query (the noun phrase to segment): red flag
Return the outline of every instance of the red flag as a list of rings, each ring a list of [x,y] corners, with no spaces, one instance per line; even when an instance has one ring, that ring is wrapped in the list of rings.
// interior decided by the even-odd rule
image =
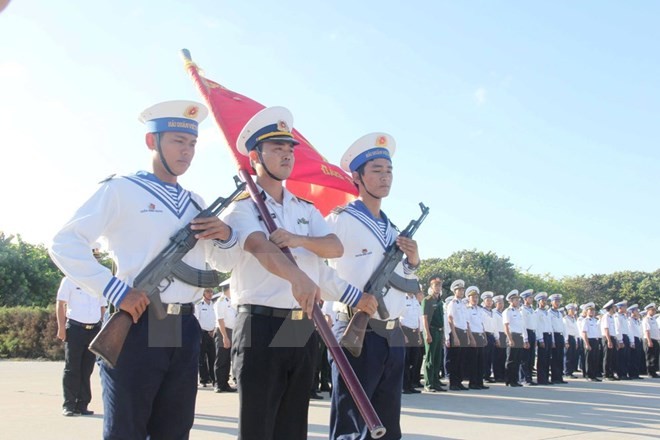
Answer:
[[[348,174],[339,167],[328,162],[311,144],[306,138],[293,128],[293,136],[300,142],[294,149],[295,164],[286,186],[292,193],[313,202],[325,217],[336,206],[345,204],[355,199],[357,190]],[[247,157],[239,153],[236,148],[236,141],[242,129],[252,116],[265,107],[261,104],[243,95],[238,94],[203,76],[196,64],[192,62],[189,52],[185,48],[182,52],[186,66],[196,86],[206,101],[212,114],[226,139],[238,168],[247,170],[253,173]]]

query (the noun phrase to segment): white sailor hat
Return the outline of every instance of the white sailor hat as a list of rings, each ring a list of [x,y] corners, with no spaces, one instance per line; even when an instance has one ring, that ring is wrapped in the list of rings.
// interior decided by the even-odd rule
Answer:
[[[629,312],[630,311],[639,310],[639,308],[638,304],[634,304],[632,305],[627,308]]]
[[[534,294],[534,290],[532,289],[529,289],[525,290],[520,294],[521,298],[525,299],[526,298],[531,296]]]
[[[541,300],[547,300],[547,296],[548,297],[546,292],[539,292],[534,298],[537,302]]]
[[[450,289],[453,292],[455,289],[460,288],[464,288],[465,286],[465,282],[462,280],[459,279],[452,282]]]
[[[627,300],[623,300],[621,301],[616,303],[615,305],[617,308],[626,307],[627,305]]]
[[[583,311],[590,307],[595,307],[595,305],[593,303],[589,302],[590,303],[586,303],[579,306],[580,310]]]
[[[471,286],[466,289],[466,296],[477,295],[479,295],[480,292],[478,287],[476,286]]]
[[[561,300],[562,296],[561,294],[553,294],[548,297],[548,299],[551,301],[556,301]]]
[[[481,299],[484,300],[488,298],[493,298],[494,294],[492,291],[486,291],[481,294]]]
[[[159,103],[148,108],[139,115],[138,119],[146,125],[148,133],[173,132],[182,132],[191,134],[196,136],[198,133],[198,124],[202,122],[208,115],[208,109],[202,104],[192,101],[174,100]]]
[[[651,303],[647,305],[644,308],[644,310],[655,309],[657,308],[655,303]]]
[[[504,296],[502,295],[495,295],[497,296],[493,296],[493,301],[496,302],[494,303],[503,302],[504,298]]]
[[[521,298],[517,289],[513,289],[515,290],[511,290],[506,296],[506,300],[509,302],[512,302],[512,299],[515,298]]]
[[[236,145],[238,152],[246,156],[261,143],[265,141],[285,141],[296,145],[300,143],[292,136],[293,116],[287,108],[279,106],[263,108],[249,120],[244,127],[237,138]]]
[[[614,303],[613,298],[603,305],[603,310],[609,310],[609,308],[611,308]]]
[[[576,310],[577,308],[577,304],[572,303],[570,304],[565,305],[565,309],[568,310]]]
[[[384,158],[391,162],[391,158],[395,154],[396,143],[393,137],[387,133],[375,132],[363,136],[354,142],[347,150],[342,157],[340,162],[341,168],[350,173],[357,170],[359,167],[370,160],[380,158]]]

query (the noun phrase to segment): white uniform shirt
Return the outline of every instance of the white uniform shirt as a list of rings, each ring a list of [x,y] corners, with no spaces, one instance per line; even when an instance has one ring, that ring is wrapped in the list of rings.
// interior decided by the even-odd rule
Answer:
[[[560,333],[563,335],[565,332],[563,320],[562,313],[558,310],[551,308],[548,313],[553,333]]]
[[[493,309],[493,316],[496,327],[498,334],[498,338],[500,333],[504,333],[505,332],[503,319],[503,313],[497,310],[498,309]]]
[[[299,304],[293,296],[290,282],[273,274],[264,268],[255,256],[244,250],[245,242],[251,233],[262,232],[267,238],[269,234],[265,224],[261,219],[256,207],[249,196],[233,203],[221,218],[234,229],[240,248],[235,260],[234,272],[230,282],[232,305],[252,304],[285,309],[299,308]],[[283,201],[281,205],[265,192],[258,188],[264,198],[265,204],[277,226],[297,235],[320,237],[328,235],[330,231],[319,211],[310,203],[297,198],[284,187],[283,192]],[[290,249],[297,265],[316,283],[320,283],[323,260],[310,251],[301,247]]]
[[[580,333],[577,322],[575,318],[567,315],[563,318],[564,326],[566,332],[565,336],[572,336],[575,338],[580,338]]]
[[[637,338],[641,340],[643,336],[642,331],[641,320],[635,318],[631,316],[628,320],[629,327],[631,332],[631,342],[634,342],[632,338]]]
[[[226,328],[230,329],[234,328],[237,315],[237,312],[231,303],[231,299],[223,294],[216,301],[214,305],[215,319],[216,320],[215,325],[218,326],[217,320],[222,319],[224,320],[224,324]]]
[[[468,320],[471,332],[476,333],[483,333],[485,332],[483,320],[484,318],[484,313],[481,307],[477,305],[475,306],[467,306]]]
[[[553,329],[547,309],[537,308],[535,311],[535,315],[537,319],[537,330],[535,335],[538,342],[543,342],[543,334],[548,333],[553,334]],[[554,335],[552,335],[552,340],[554,344]]]
[[[199,322],[201,328],[205,331],[211,331],[215,329],[216,325],[216,320],[212,302],[207,303],[203,300],[195,305],[195,315]]]
[[[532,306],[523,305],[520,309],[522,314],[526,329],[536,332],[537,326],[537,319]]]
[[[655,317],[645,316],[642,321],[642,325],[643,337],[646,338],[646,332],[649,331],[651,339],[656,341],[660,340],[660,330],[658,325],[658,321]]]
[[[413,329],[419,329],[420,317],[422,315],[421,306],[416,297],[414,296],[410,297],[406,295],[405,304],[406,308],[400,320],[401,325]]]
[[[614,316],[614,322],[615,326],[616,336],[619,341],[623,341],[623,335],[627,335],[629,339],[631,335],[630,330],[628,323],[628,317],[624,314],[616,313]]]
[[[605,329],[608,329],[610,337],[617,338],[615,326],[614,317],[608,313],[608,314],[602,316],[600,320],[600,324],[601,332],[602,336],[605,337]]]
[[[483,314],[483,318],[484,331],[488,333],[492,333],[496,339],[499,337],[494,316],[494,310],[483,307],[482,310]]]
[[[522,314],[518,308],[514,308],[513,306],[509,306],[503,313],[503,324],[509,324],[509,328],[511,333],[518,333],[522,335],[524,342],[528,342],[528,338]]]
[[[192,201],[202,208],[206,207],[201,197],[176,185],[164,183],[152,174],[143,171],[133,175],[109,179],[84,203],[54,238],[50,253],[52,259],[68,277],[88,292],[102,296],[115,305],[120,302],[133,284],[135,277],[170,243],[169,239],[200,212]],[[232,235],[226,243],[214,240],[201,240],[183,257],[183,261],[194,268],[205,269],[207,261],[212,268],[225,272],[231,270],[235,240]],[[200,297],[203,289],[174,278],[172,282],[160,295],[163,303],[189,303]],[[114,277],[110,270],[96,261],[90,249],[94,241],[105,241],[110,252],[117,265],[117,272]]]
[[[382,261],[384,252],[396,239],[398,233],[385,214],[381,212],[381,219],[375,219],[361,201],[358,200],[328,215],[326,219],[330,231],[338,236],[344,247],[344,253],[342,257],[328,260],[329,266],[335,269],[341,278],[345,280],[353,286],[363,289],[369,279]],[[392,287],[384,297],[384,302],[389,314],[389,320],[398,318],[404,313],[406,306],[406,294]],[[414,271],[404,264],[405,259],[395,268],[395,273],[405,278],[416,279]],[[377,312],[371,318],[381,319]]]
[[[601,337],[600,329],[598,320],[595,318],[586,317],[583,321],[583,328],[582,333],[586,333],[587,339],[597,339]]]
[[[324,315],[328,315],[329,316],[331,320],[330,322],[335,322],[337,313],[334,309],[334,301],[324,301],[322,306],[321,309]]]
[[[453,299],[449,303],[447,307],[446,313],[448,317],[453,317],[454,327],[459,328],[457,329],[467,330],[468,322],[468,313],[466,305],[464,304],[462,300]]]
[[[89,294],[84,291],[73,283],[68,277],[64,277],[61,281],[57,294],[57,300],[66,302],[66,318],[86,324],[97,324],[101,319],[101,308],[106,306],[106,300],[96,295]]]

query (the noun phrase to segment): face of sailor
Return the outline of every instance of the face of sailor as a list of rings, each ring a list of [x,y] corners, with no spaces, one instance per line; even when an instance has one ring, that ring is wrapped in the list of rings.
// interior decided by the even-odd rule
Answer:
[[[454,289],[455,297],[458,299],[462,299],[465,295],[465,288],[461,287],[458,287]]]
[[[263,163],[265,166],[273,175],[282,180],[286,180],[291,174],[295,162],[294,151],[294,146],[291,142],[281,141],[266,141],[260,144],[262,155]]]
[[[365,196],[367,191],[372,195],[379,198],[383,198],[389,195],[390,190],[393,180],[393,167],[389,160],[382,158],[378,158],[367,162],[364,166],[361,176],[358,172],[353,172],[353,177],[354,181],[358,186],[360,192],[360,196]]]
[[[486,308],[491,309],[493,308],[493,299],[488,297],[484,299],[484,304]]]
[[[173,176],[167,172],[160,159],[156,144],[156,136],[150,132],[146,136],[146,142],[149,149],[153,151],[152,163],[154,174],[162,180],[171,183],[176,183],[176,177],[185,173],[188,169],[195,155],[195,148],[197,141],[197,136],[188,133],[178,132],[162,132],[160,135],[160,142],[163,158],[171,170],[176,176]]]
[[[213,290],[211,289],[205,289],[203,293],[203,296],[206,301],[209,302],[211,301],[213,294]]]

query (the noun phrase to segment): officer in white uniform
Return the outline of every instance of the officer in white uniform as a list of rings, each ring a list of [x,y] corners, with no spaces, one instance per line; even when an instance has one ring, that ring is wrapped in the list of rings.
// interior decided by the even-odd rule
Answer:
[[[214,339],[216,350],[216,360],[214,366],[216,382],[214,392],[218,393],[225,392],[235,392],[236,390],[229,383],[231,368],[231,344],[237,313],[234,307],[231,303],[231,291],[230,287],[231,277],[220,284],[221,293],[216,300],[214,304],[214,311],[216,327]]]
[[[659,349],[660,339],[660,331],[656,317],[657,308],[655,303],[650,303],[643,308],[647,313],[642,322],[642,329],[644,341],[644,348],[646,355],[646,359],[647,373],[649,377],[656,378],[660,377],[658,374],[659,359],[660,347]]]
[[[583,320],[581,335],[585,352],[585,374],[588,380],[594,382],[602,381],[597,377],[599,372],[599,352],[600,330],[598,321],[595,317],[595,305],[592,301],[581,306],[582,309],[587,312],[587,316]]]
[[[520,361],[523,350],[529,348],[528,339],[523,317],[519,309],[520,296],[518,290],[514,289],[507,294],[506,298],[510,305],[503,313],[504,330],[507,337],[506,381],[506,386],[517,387],[523,386],[519,383]]]
[[[620,342],[617,338],[614,316],[614,300],[609,300],[603,307],[606,313],[606,314],[601,317],[600,324],[604,354],[603,361],[603,370],[605,378],[612,381],[619,380],[614,374],[617,370],[616,360],[617,361],[616,351],[619,349]]]
[[[213,295],[213,288],[205,288],[202,300],[195,305],[195,315],[199,322],[202,331],[201,335],[200,348],[199,368],[200,384],[204,387],[215,384],[214,366],[216,357],[216,353],[214,337],[214,332],[216,325],[215,313],[213,307],[212,299]]]
[[[339,300],[353,306],[377,308],[375,298],[365,294],[357,287],[332,279],[336,274],[323,263],[323,259],[341,256],[345,249],[313,204],[295,196],[282,185],[290,175],[295,162],[294,147],[298,142],[292,135],[293,116],[285,107],[270,107],[260,111],[247,122],[237,139],[237,151],[248,157],[257,175],[256,186],[277,228],[271,234],[247,192],[230,206],[223,218],[236,232],[240,251],[234,262],[230,285],[232,300],[238,313],[232,340],[232,359],[240,396],[239,423],[239,439],[307,439],[307,417],[318,346],[314,325],[310,317],[315,306],[321,299],[319,283],[323,284],[324,293],[331,296],[325,299]],[[284,246],[290,249],[295,265],[281,250]]]
[[[565,306],[567,313],[563,319],[565,332],[564,336],[566,341],[567,346],[565,356],[565,367],[564,374],[569,377],[574,378],[578,378],[573,374],[577,369],[578,364],[577,349],[577,340],[581,338],[577,323],[576,317],[577,305],[572,303]]]
[[[554,344],[551,355],[551,382],[554,384],[566,384],[567,382],[563,380],[565,340],[564,334],[565,332],[562,314],[560,308],[562,294],[554,294],[549,296],[551,307],[548,313],[553,333],[553,340]]]
[[[536,337],[537,341],[537,383],[540,385],[548,385],[552,384],[549,377],[552,350],[554,347],[554,340],[552,324],[547,310],[546,309],[546,304],[548,296],[546,292],[540,292],[534,297],[537,304],[537,308],[535,312],[537,327]]]
[[[493,383],[496,381],[492,376],[492,369],[496,345],[495,341],[499,339],[499,336],[494,316],[494,304],[493,299],[494,293],[491,291],[487,291],[481,294],[482,303],[483,321],[484,329],[486,337],[486,346],[484,347],[483,380],[489,383]]]
[[[104,297],[117,308],[129,313],[134,320],[114,370],[103,362],[100,367],[104,406],[104,438],[187,438],[193,424],[197,385],[200,332],[199,324],[193,313],[193,301],[201,295],[201,289],[174,278],[159,295],[171,315],[161,321],[152,316],[153,306],[144,314],[150,301],[146,292],[131,287],[136,277],[169,243],[172,236],[190,222],[206,206],[201,197],[182,188],[178,183],[178,177],[187,171],[194,157],[199,122],[209,113],[203,105],[189,101],[169,101],[152,106],[138,117],[147,127],[145,142],[151,154],[151,172],[141,171],[136,174],[106,179],[92,197],[84,203],[54,238],[50,254],[53,260],[71,280],[88,292]],[[231,253],[235,241],[230,228],[216,217],[195,219],[192,227],[199,240],[182,261],[196,269],[205,269],[207,264],[218,270],[230,270],[233,258]],[[91,243],[101,238],[107,243],[107,248],[117,264],[116,275],[97,261],[89,251]]]
[[[463,301],[465,293],[465,284],[463,280],[455,280],[451,285],[451,290],[454,294],[454,298],[448,303],[447,312],[449,331],[449,345],[447,348],[447,367],[449,378],[450,390],[457,391],[468,390],[462,383],[465,378],[465,373],[464,369],[466,352],[470,343],[468,317],[466,305]]]
[[[617,359],[616,363],[617,367],[617,375],[620,380],[630,380],[629,372],[630,352],[632,347],[630,329],[629,329],[627,313],[627,301],[623,300],[615,304],[616,312],[614,315],[614,321],[617,338],[619,342],[619,348],[616,352]]]
[[[92,397],[90,379],[94,367],[95,355],[87,349],[90,343],[100,330],[106,304],[105,300],[101,297],[87,293],[77,286],[68,278],[64,276],[57,293],[57,308],[58,338],[64,342],[65,361],[62,384],[64,397],[63,408],[63,416],[88,415],[94,414],[88,407]]]
[[[536,355],[536,335],[537,319],[533,309],[534,293],[534,289],[527,289],[520,294],[522,305],[520,309],[525,325],[529,347],[523,350],[521,357],[521,375],[524,385],[531,386],[538,385],[533,380],[533,373]]]
[[[398,275],[411,279],[416,279],[415,272],[420,262],[417,244],[414,240],[400,236],[385,213],[381,210],[382,200],[388,196],[392,182],[392,158],[395,151],[395,140],[387,133],[371,133],[361,137],[352,144],[342,156],[341,167],[350,174],[359,191],[358,199],[341,208],[337,209],[326,218],[330,228],[341,240],[346,249],[342,257],[329,260],[329,265],[337,270],[339,276],[356,286],[364,286],[382,261],[385,250],[395,242],[406,256],[395,271]],[[392,287],[385,296],[384,302],[389,314],[388,319],[372,313],[364,339],[362,354],[357,357],[348,354],[348,359],[373,406],[387,430],[386,439],[401,438],[400,420],[401,398],[405,351],[404,337],[398,318],[403,314],[406,307],[406,294]],[[370,435],[334,362],[331,362],[333,383],[330,429],[330,439],[369,439]],[[339,339],[348,325],[348,309],[338,312],[333,331]]]
[[[628,318],[628,322],[631,338],[631,345],[629,369],[629,375],[631,379],[641,380],[640,374],[644,374],[646,370],[642,339],[642,325],[640,317],[639,308],[638,304],[633,304],[627,308],[630,315]]]
[[[467,371],[470,382],[468,388],[476,390],[486,389],[490,388],[484,384],[483,380],[484,348],[486,345],[486,337],[484,323],[486,313],[478,303],[480,293],[477,286],[471,286],[466,289],[466,293],[468,300],[468,308],[467,306],[469,326],[475,344],[470,346],[467,351]]]
[[[420,364],[418,358],[421,353],[419,348],[422,344],[422,333],[420,329],[420,318],[422,314],[421,304],[417,300],[415,293],[406,293],[406,307],[404,312],[400,319],[401,326],[405,336],[406,350],[404,367],[403,386],[403,394],[410,394],[421,393],[415,388],[413,383],[414,371],[415,366]],[[442,345],[442,340],[439,344]]]
[[[504,295],[495,295],[493,299],[495,306],[493,315],[499,337],[496,343],[495,353],[493,363],[493,373],[495,381],[501,383],[506,383],[506,370],[505,370],[507,346],[507,340],[503,321],[504,301]]]

